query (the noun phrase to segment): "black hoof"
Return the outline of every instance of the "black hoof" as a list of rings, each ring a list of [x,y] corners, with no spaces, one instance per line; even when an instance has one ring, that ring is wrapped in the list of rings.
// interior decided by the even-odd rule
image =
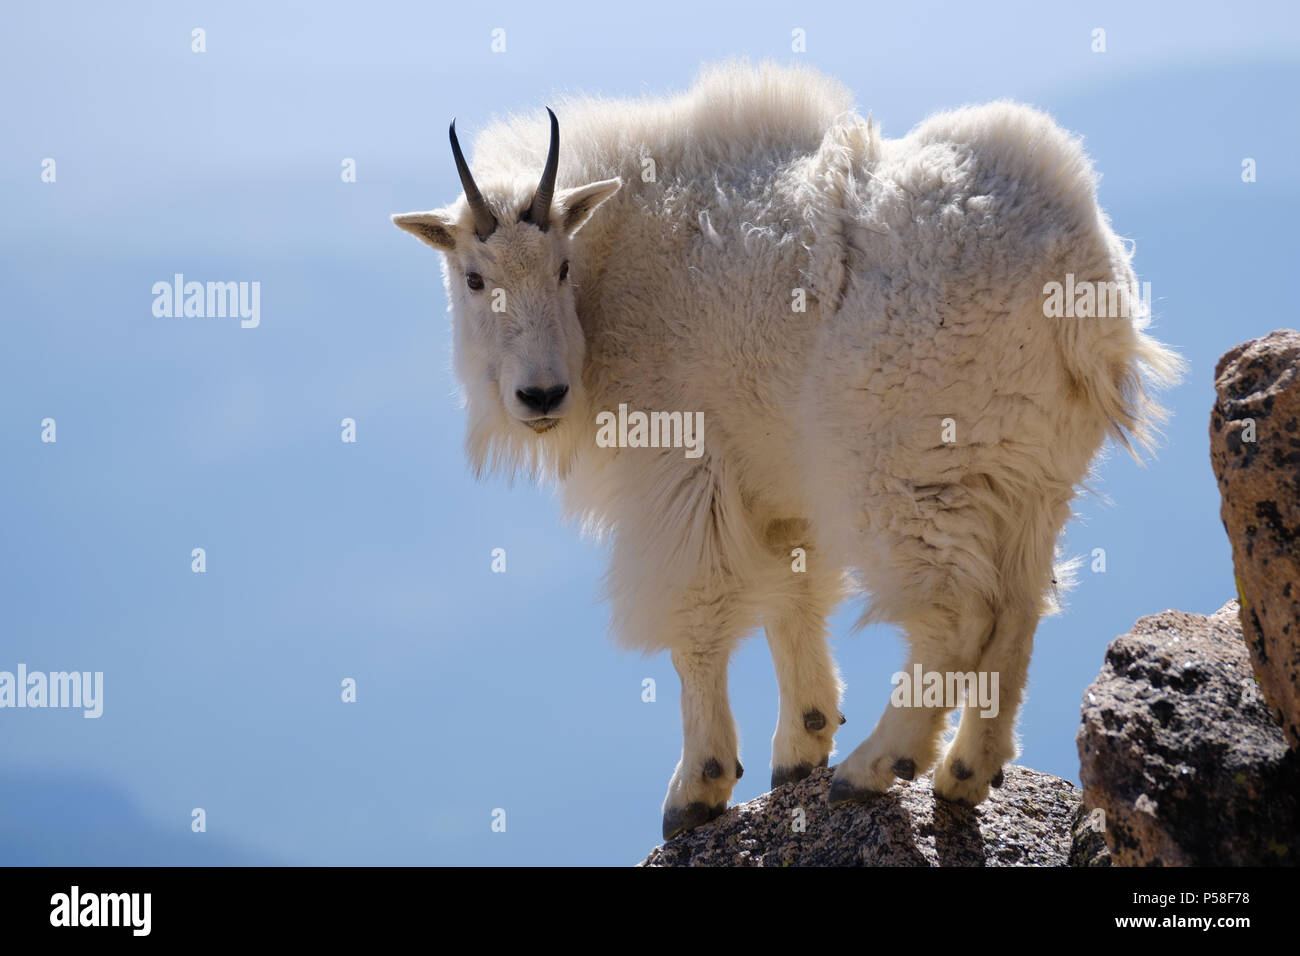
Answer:
[[[715,779],[721,776],[722,772],[722,767],[718,760],[712,758],[705,763],[703,770],[704,777],[711,779]]]
[[[827,799],[829,805],[833,806],[851,803],[865,802],[881,796],[880,792],[854,786],[845,779],[837,779],[832,782]]]
[[[914,779],[915,775],[915,762],[909,758],[900,758],[892,765],[892,772],[898,777],[904,780],[910,781]]]
[[[841,713],[839,716],[839,723],[841,726],[845,724],[847,719],[846,716]]]
[[[823,713],[816,709],[807,710],[803,715],[803,723],[806,730],[812,732],[817,732],[823,730],[826,725],[826,719]]]
[[[743,765],[737,760],[736,767],[736,779],[739,780],[743,777],[744,771]]]
[[[999,768],[990,782],[990,786],[995,789],[1002,788],[1004,781],[1004,773],[1002,768]]]
[[[808,763],[803,763],[792,766],[773,767],[771,781],[771,790],[788,783],[795,782],[805,779],[811,774],[813,767]]]
[[[667,841],[681,834],[713,820],[722,815],[726,809],[725,803],[710,807],[704,803],[697,801],[680,808],[671,808],[664,812],[662,827],[663,840]]]
[[[955,759],[952,763],[950,768],[953,775],[956,779],[963,781],[970,779],[973,775],[973,771],[969,768],[959,759]]]

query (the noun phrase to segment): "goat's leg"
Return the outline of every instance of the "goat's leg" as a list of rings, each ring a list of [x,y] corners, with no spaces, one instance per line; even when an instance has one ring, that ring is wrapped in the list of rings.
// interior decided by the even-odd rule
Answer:
[[[825,618],[829,604],[817,598],[810,583],[796,599],[783,605],[768,616],[765,629],[775,668],[780,692],[778,723],[772,742],[772,788],[807,777],[814,767],[826,767],[833,747],[834,736],[842,720],[839,710],[842,686],[827,640]]]
[[[1013,759],[1017,752],[1014,727],[1025,684],[1038,616],[1037,610],[1021,609],[999,611],[993,633],[978,662],[977,670],[989,689],[997,689],[988,707],[981,702],[969,701],[965,704],[957,736],[934,776],[934,792],[944,799],[972,806],[981,802],[988,796],[989,788],[1001,786],[1003,765]]]
[[[1040,616],[1049,606],[1048,593],[1055,580],[1053,571],[1054,543],[1069,514],[1068,496],[1060,496],[1023,511],[1021,521],[1008,531],[1000,551],[1002,592],[991,637],[982,646],[977,665],[978,677],[986,682],[985,691],[995,691],[991,702],[967,701],[955,740],[934,774],[934,792],[944,799],[972,806],[984,801],[991,787],[1001,786],[1004,764],[1016,757],[1015,723],[1024,692],[1035,633]]]
[[[673,651],[671,657],[682,684],[681,702],[684,738],[682,754],[669,785],[663,808],[663,836],[665,840],[715,818],[725,811],[728,799],[743,771],[739,758],[739,740],[727,693],[727,666],[734,641],[714,640],[707,643],[693,644]]]
[[[915,706],[909,698],[896,707],[893,694],[871,735],[838,766],[828,799],[833,804],[867,799],[886,791],[896,779],[911,780],[929,770],[938,757],[945,718],[956,702],[941,699],[935,704]],[[992,620],[990,612],[974,610],[974,605],[961,614],[939,606],[911,616],[904,623],[911,650],[905,674],[911,679],[918,664],[922,673],[944,675],[969,672],[989,632]]]

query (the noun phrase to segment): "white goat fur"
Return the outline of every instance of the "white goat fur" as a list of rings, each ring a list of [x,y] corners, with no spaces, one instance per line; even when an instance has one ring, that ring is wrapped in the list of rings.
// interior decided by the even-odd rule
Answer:
[[[421,221],[446,225],[448,235],[421,236],[445,254],[458,369],[471,418],[467,448],[476,469],[520,470],[563,481],[566,510],[611,543],[607,590],[620,643],[649,651],[668,649],[681,678],[685,744],[664,805],[666,836],[709,818],[725,806],[740,771],[737,732],[727,701],[726,662],[740,638],[764,627],[778,673],[780,704],[772,761],[777,780],[801,776],[830,757],[842,686],[826,642],[826,619],[833,606],[854,590],[869,597],[867,619],[901,624],[912,649],[907,671],[1000,673],[1001,702],[997,718],[966,706],[956,737],[935,772],[935,791],[947,799],[978,804],[1016,751],[1014,725],[1037,621],[1052,606],[1054,549],[1072,498],[1106,436],[1147,445],[1163,412],[1144,395],[1142,378],[1164,385],[1177,379],[1182,361],[1142,331],[1148,317],[1045,318],[1044,286],[1053,281],[1135,284],[1129,253],[1096,203],[1096,177],[1080,145],[1041,112],[1005,101],[931,116],[902,139],[888,140],[854,112],[844,87],[809,69],[728,63],[708,69],[683,96],[632,101],[575,98],[555,105],[562,132],[557,209],[593,180],[623,180],[585,193],[601,208],[581,210],[571,239],[516,222],[536,183],[548,140],[544,113],[494,124],[477,138],[473,174],[501,225],[486,244],[472,241],[464,198],[446,210],[394,218],[417,236]],[[838,766],[833,799],[862,798],[936,763],[946,710],[886,707],[871,736]],[[492,321],[543,323],[571,378],[572,402],[558,426],[538,435],[507,414],[498,360],[520,337],[487,328]],[[691,460],[678,449],[596,447],[595,414],[622,404],[631,409],[704,412],[704,455]],[[464,287],[467,256],[513,298],[512,316],[485,318]],[[572,262],[572,302],[533,280],[556,262],[547,243]],[[807,573],[792,571],[794,548],[807,551]],[[792,309],[795,289],[806,290],[806,312]],[[954,421],[957,441],[942,440],[945,418]]]

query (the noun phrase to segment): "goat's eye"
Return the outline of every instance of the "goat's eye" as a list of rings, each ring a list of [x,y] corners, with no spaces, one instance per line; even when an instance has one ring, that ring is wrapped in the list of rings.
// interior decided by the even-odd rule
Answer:
[[[466,281],[469,288],[475,291],[482,290],[484,287],[483,277],[477,272],[470,272],[466,274]]]
[[[559,281],[565,281],[569,273],[569,263],[566,259],[562,264],[559,271]]]

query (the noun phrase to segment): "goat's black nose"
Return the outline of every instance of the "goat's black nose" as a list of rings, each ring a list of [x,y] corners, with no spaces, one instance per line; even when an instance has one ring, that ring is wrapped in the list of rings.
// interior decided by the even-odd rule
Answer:
[[[546,389],[532,387],[516,390],[516,396],[520,402],[529,409],[540,414],[544,414],[556,407],[562,402],[569,389],[568,385],[558,385]]]

